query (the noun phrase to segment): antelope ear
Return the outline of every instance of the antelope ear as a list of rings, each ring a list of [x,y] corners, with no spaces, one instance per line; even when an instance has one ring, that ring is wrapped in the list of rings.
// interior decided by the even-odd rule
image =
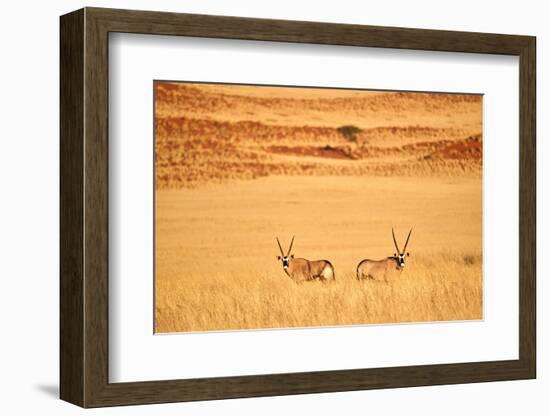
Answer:
[[[397,257],[397,253],[394,253],[394,257]]]
[[[281,260],[281,256],[277,256],[277,259],[280,260]]]
[[[410,256],[410,253],[408,252],[406,253],[407,257]]]
[[[293,260],[294,258],[294,256],[293,254],[290,256]]]

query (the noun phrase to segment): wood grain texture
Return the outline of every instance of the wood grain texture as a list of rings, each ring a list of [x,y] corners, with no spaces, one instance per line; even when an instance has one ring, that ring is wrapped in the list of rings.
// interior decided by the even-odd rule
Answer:
[[[519,188],[520,202],[519,225],[520,243],[519,270],[520,286],[519,295],[520,315],[519,319],[520,359],[528,369],[532,378],[536,378],[536,41],[533,37],[520,54],[520,133],[519,153],[520,161],[520,175]]]
[[[100,22],[105,29],[114,32],[138,33],[216,38],[259,40],[268,41],[357,46],[463,52],[518,55],[529,42],[529,37],[525,36],[449,31],[341,24],[221,16],[184,14],[160,12],[119,10],[114,9],[86,8],[87,13]]]
[[[83,182],[84,160],[83,155],[84,107],[84,80],[83,76],[84,60],[84,11],[78,11],[61,19],[60,26],[60,154],[60,397],[64,400],[80,405],[84,405],[83,379],[85,372],[82,352],[84,344],[84,322],[83,305],[84,301],[83,278],[84,233],[83,224],[83,201],[84,191]]]
[[[350,25],[105,9],[87,8],[61,17],[61,329],[61,398],[81,406],[89,407],[297,394],[534,378],[536,373],[535,296],[536,195],[535,190],[535,41],[534,37]],[[356,46],[515,55],[520,57],[520,266],[519,274],[520,294],[520,355],[519,360],[351,370],[127,383],[108,383],[108,67],[108,32],[119,32]]]
[[[86,297],[84,306],[85,316],[84,328],[86,336],[84,354],[86,369],[84,380],[85,384],[85,407],[96,401],[108,379],[108,33],[100,28],[100,22],[85,11],[86,18],[85,49],[84,53],[86,65],[84,69],[85,89],[85,107],[84,154],[85,163],[84,182],[86,192],[84,196],[84,212],[85,247],[84,268],[85,277],[84,284]]]

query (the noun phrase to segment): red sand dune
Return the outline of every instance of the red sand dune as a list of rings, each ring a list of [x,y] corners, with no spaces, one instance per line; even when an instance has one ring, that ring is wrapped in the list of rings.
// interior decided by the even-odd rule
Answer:
[[[272,174],[281,175],[454,175],[458,174],[481,175],[482,159],[481,112],[482,96],[475,95],[327,90],[315,90],[308,98],[308,89],[225,86],[192,84],[156,83],[155,109],[156,113],[155,136],[157,187],[194,187],[202,183],[253,178]]]

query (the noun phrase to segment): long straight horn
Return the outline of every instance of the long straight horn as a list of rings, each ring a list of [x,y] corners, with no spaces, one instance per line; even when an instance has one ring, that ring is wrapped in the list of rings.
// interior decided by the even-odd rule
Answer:
[[[396,240],[396,237],[395,236],[393,226],[392,228],[392,235],[395,247],[398,253],[401,253],[400,248],[399,250],[398,244]]]
[[[281,254],[281,256],[285,257],[284,256],[283,250],[282,248],[279,240],[277,236],[276,238]]]
[[[293,235],[290,245],[290,246],[288,250],[287,256],[289,256],[291,252],[294,240],[295,235],[294,237]]]
[[[406,242],[404,246],[403,253],[405,252],[409,241],[410,236],[412,232],[412,228],[411,228],[408,235]]]

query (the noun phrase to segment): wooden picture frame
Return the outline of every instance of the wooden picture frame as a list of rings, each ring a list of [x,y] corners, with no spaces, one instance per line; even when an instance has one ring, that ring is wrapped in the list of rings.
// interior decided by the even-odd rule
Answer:
[[[536,41],[534,37],[524,36],[428,30],[246,18],[91,8],[86,8],[62,16],[60,20],[61,109],[60,200],[60,395],[62,399],[83,407],[93,407],[328,392],[526,379],[536,377],[536,190],[535,107]],[[108,36],[109,32],[116,32],[337,45],[510,55],[519,56],[520,75],[519,108],[520,129],[519,134],[520,179],[519,184],[519,359],[515,360],[348,370],[124,383],[110,383],[108,377],[108,114]]]

